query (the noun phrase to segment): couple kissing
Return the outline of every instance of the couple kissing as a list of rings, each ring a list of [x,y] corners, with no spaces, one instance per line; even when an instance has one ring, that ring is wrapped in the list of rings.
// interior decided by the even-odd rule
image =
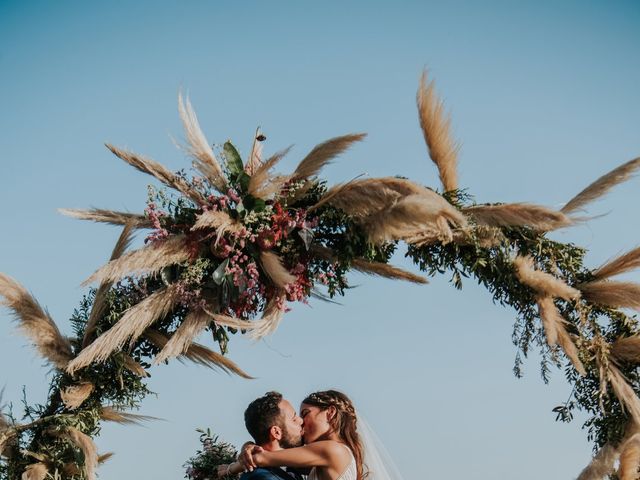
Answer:
[[[305,473],[307,480],[365,480],[395,480],[398,475],[390,476],[381,464],[373,470],[368,458],[381,458],[369,450],[369,441],[363,442],[362,424],[350,399],[344,394],[334,389],[310,394],[302,401],[299,415],[290,402],[277,392],[269,392],[250,403],[245,412],[245,426],[255,442],[244,445],[236,462],[218,467],[218,477],[243,473],[239,480],[302,480]]]

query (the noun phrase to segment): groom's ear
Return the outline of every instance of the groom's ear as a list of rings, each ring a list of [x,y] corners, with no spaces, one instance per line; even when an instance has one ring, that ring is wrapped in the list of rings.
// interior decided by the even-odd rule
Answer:
[[[269,432],[272,439],[280,441],[282,438],[282,430],[279,426],[275,425],[271,426]]]

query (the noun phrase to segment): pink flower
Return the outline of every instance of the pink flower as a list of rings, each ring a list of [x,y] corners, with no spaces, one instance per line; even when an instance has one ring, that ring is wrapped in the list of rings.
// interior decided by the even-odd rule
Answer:
[[[231,188],[229,188],[227,192],[227,197],[228,195],[229,199],[236,203],[240,202],[240,198],[235,191]]]

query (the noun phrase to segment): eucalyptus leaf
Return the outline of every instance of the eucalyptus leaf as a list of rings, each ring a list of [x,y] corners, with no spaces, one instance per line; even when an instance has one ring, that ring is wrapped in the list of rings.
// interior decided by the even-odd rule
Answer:
[[[167,286],[169,286],[175,279],[176,278],[174,268],[170,266],[166,267],[161,271],[160,276],[163,283]]]
[[[233,144],[229,141],[226,141],[223,147],[223,150],[227,165],[228,169],[232,176],[237,178],[243,172],[244,166],[241,158],[237,150]]]
[[[243,199],[242,203],[246,209],[254,211],[259,212],[263,211],[266,206],[266,202],[264,200],[255,197],[251,195],[246,195]]]
[[[298,233],[299,237],[300,236],[304,243],[306,250],[309,250],[314,237],[313,231],[311,229],[307,228],[302,228]]]
[[[242,171],[237,174],[237,175],[235,180],[237,185],[241,191],[242,193],[247,192],[249,187],[249,183],[251,178],[246,172]]]
[[[229,259],[227,258],[222,262],[212,274],[212,278],[217,285],[221,285],[223,283],[226,276],[226,269],[229,263]]]

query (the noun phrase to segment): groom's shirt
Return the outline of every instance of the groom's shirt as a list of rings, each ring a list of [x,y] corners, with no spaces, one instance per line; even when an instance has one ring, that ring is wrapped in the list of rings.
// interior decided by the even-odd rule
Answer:
[[[240,480],[302,480],[303,478],[300,474],[292,472],[288,472],[279,467],[259,467],[250,472],[245,472],[240,476]]]

